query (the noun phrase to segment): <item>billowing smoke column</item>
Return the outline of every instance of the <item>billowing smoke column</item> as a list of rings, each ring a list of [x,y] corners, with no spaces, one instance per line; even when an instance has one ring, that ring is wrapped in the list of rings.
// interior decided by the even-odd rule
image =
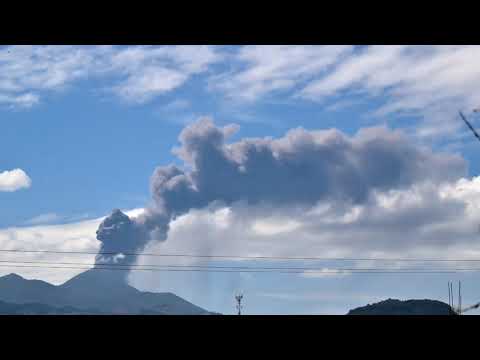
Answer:
[[[349,137],[336,130],[314,131],[293,129],[280,139],[260,138],[245,139],[229,144],[225,141],[237,130],[237,126],[216,127],[211,120],[203,119],[183,129],[179,138],[181,147],[173,151],[184,161],[184,169],[173,165],[158,167],[151,176],[151,190],[154,202],[141,217],[132,220],[117,210],[101,224],[97,238],[102,242],[102,250],[112,249],[125,251],[142,249],[150,239],[166,240],[169,221],[193,208],[203,208],[213,201],[220,201],[228,205],[238,201],[251,205],[263,203],[279,206],[303,205],[309,207],[322,200],[358,204],[367,201],[372,191],[381,191],[404,188],[423,181],[439,183],[456,179],[466,174],[466,165],[460,156],[435,153],[410,142],[403,133],[382,128],[361,129],[355,136]]]
[[[97,238],[102,244],[99,254],[96,257],[96,264],[108,264],[113,263],[128,264],[132,261],[132,257],[127,257],[122,253],[133,253],[138,247],[138,240],[143,229],[140,227],[125,214],[116,208],[110,216],[105,219],[100,225],[96,233],[97,234]],[[105,256],[101,254],[105,252]]]

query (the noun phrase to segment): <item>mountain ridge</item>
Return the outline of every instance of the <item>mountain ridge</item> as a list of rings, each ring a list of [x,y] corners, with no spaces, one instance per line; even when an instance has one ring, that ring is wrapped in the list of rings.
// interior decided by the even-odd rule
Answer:
[[[71,279],[60,285],[54,285],[41,280],[26,279],[17,274],[12,273],[0,278],[0,301],[7,303],[19,305],[34,304],[46,305],[56,309],[71,308],[81,312],[86,312],[112,314],[142,314],[149,313],[153,314],[192,315],[208,315],[213,313],[201,308],[170,292],[161,293],[143,292],[127,284],[124,273],[104,270],[91,269],[77,275]]]

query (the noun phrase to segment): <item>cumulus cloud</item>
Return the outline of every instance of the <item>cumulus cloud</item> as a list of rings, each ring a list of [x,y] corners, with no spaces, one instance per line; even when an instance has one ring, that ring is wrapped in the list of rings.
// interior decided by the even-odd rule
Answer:
[[[21,169],[12,169],[14,170],[0,172],[0,192],[13,192],[22,189],[30,187],[32,182],[28,175]]]
[[[93,219],[69,224],[51,225],[40,225],[20,227],[13,227],[0,229],[0,249],[70,251],[95,251],[99,248],[99,244],[95,237],[95,231],[102,219]],[[41,266],[41,262],[54,263],[67,262],[93,264],[95,255],[54,254],[38,253],[3,253],[2,255],[2,261],[0,268],[0,274],[17,273],[28,278],[40,279],[58,284],[63,282],[85,270],[79,269],[53,269],[34,267],[28,267],[32,265]],[[22,262],[32,262],[35,264],[8,264],[7,261]]]
[[[480,259],[480,245],[478,241],[480,218],[480,178],[462,179],[438,186],[428,185],[413,185],[401,190],[375,192],[364,204],[339,206],[333,201],[322,201],[307,211],[293,207],[255,206],[238,203],[229,206],[215,205],[202,209],[192,210],[172,221],[166,242],[151,241],[144,251],[149,253],[289,257],[358,258],[419,258]],[[348,271],[331,273],[341,268],[390,268],[443,269],[476,267],[469,263],[424,263],[393,261],[306,261],[259,260],[186,258],[159,258],[139,257],[136,263],[142,265],[152,264],[165,265],[172,264],[188,266],[307,267],[317,269],[297,274],[254,274],[255,282],[244,278],[253,274],[232,273],[166,273],[130,272],[129,281],[140,290],[171,291],[191,299],[200,304],[210,305],[219,302],[224,307],[225,298],[242,288],[252,289],[256,283],[261,284],[258,289],[250,291],[250,298],[255,297],[258,291],[277,291],[281,284],[294,277],[297,285],[321,281],[326,284],[336,284],[335,290],[324,290],[325,295],[332,292],[345,294],[346,289],[357,289],[365,278],[356,276]],[[376,298],[418,296],[406,289],[403,293],[388,285],[392,275],[387,278],[370,274],[368,283],[359,287],[371,291],[374,283],[382,286],[375,290]],[[341,314],[353,307],[362,305],[364,301],[353,301],[353,296],[348,304],[337,305]],[[288,288],[287,292],[303,294],[303,290]],[[316,311],[327,312],[326,304],[322,303]],[[424,277],[414,277],[419,283]]]
[[[190,211],[174,220],[171,224],[167,242],[150,242],[145,251],[168,254],[202,254],[234,256],[309,257],[338,258],[429,258],[480,259],[480,246],[478,242],[480,215],[478,203],[480,199],[480,178],[463,179],[439,186],[427,185],[414,185],[402,190],[375,192],[366,203],[358,205],[351,204],[339,208],[333,201],[322,201],[307,211],[288,207],[254,206],[238,203],[228,206],[216,206]],[[323,262],[307,261],[294,264],[290,262],[283,264],[281,260],[264,262],[256,260],[254,266],[307,266],[319,269],[314,272],[305,271],[303,277],[310,278],[332,276],[331,271],[342,267],[386,267],[391,268],[425,266],[424,264],[398,262]],[[186,265],[205,264],[206,259],[180,258],[175,263]],[[143,275],[131,274],[132,280],[144,285]],[[447,270],[449,266],[458,267],[457,263],[433,264]],[[172,259],[154,259],[157,264],[172,264]],[[152,259],[139,257],[138,264],[152,264]],[[236,265],[243,260],[229,260],[230,266]],[[337,275],[348,276],[348,271]]]

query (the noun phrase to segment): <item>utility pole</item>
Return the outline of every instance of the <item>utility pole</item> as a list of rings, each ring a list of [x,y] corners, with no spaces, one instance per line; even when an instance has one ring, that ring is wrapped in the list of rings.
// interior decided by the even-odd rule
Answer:
[[[454,298],[453,287],[453,283],[449,281],[448,283],[449,303],[452,313],[452,315],[461,315],[471,310],[480,308],[480,302],[477,303],[473,305],[467,306],[464,308],[462,308],[462,300],[461,285],[461,281],[458,282],[458,301],[457,308],[455,308]]]
[[[236,307],[238,312],[238,315],[241,315],[241,311],[242,307],[241,302],[243,298],[243,294],[239,294],[235,296],[236,301],[237,303]]]
[[[459,281],[458,296],[458,314],[461,314],[462,313],[462,309],[461,294],[461,281]]]
[[[452,307],[451,291],[450,285],[450,282],[448,282],[448,303],[450,307],[451,309]]]
[[[453,283],[449,281],[448,284],[448,285],[449,305],[451,310],[452,315],[456,314],[458,313],[456,309],[455,308],[454,298]],[[459,288],[459,292],[460,294],[460,290]],[[460,295],[459,298],[460,300]]]

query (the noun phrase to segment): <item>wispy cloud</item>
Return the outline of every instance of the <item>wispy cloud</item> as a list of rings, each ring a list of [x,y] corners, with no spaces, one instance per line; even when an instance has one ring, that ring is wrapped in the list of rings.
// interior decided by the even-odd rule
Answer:
[[[40,93],[59,90],[78,79],[87,76],[95,65],[96,51],[94,47],[50,46],[10,46],[0,49],[0,102],[13,106],[28,107],[40,102]]]
[[[157,113],[163,120],[179,125],[186,125],[191,123],[202,116],[201,114],[197,114],[192,107],[191,102],[185,99],[177,99],[163,105],[159,108]]]
[[[190,101],[189,101],[185,99],[177,99],[171,102],[170,102],[162,107],[162,110],[170,112],[171,111],[180,111],[185,110],[191,107]]]
[[[110,84],[105,87],[114,94],[131,103],[144,103],[159,95],[169,92],[183,85],[191,76],[206,71],[210,65],[220,60],[221,56],[215,47],[208,46],[8,46],[0,49],[0,103],[16,107],[30,107],[40,102],[41,98],[50,92],[61,90],[79,80],[94,77],[100,78]]]
[[[348,104],[348,101],[363,101],[376,98],[382,104],[373,109],[371,115],[381,117],[406,114],[421,119],[420,123],[416,125],[415,134],[422,138],[436,138],[458,131],[462,125],[456,117],[458,109],[470,110],[480,105],[480,93],[477,88],[480,78],[480,65],[477,60],[480,56],[480,46],[391,46],[247,46],[241,47],[229,57],[229,71],[212,75],[209,82],[209,88],[224,93],[226,100],[247,103],[263,101],[269,97],[308,100],[322,104],[331,99],[338,104]],[[327,110],[335,110],[338,106],[332,105]]]
[[[149,100],[156,96],[170,91],[182,85],[193,75],[206,71],[210,65],[220,60],[221,56],[215,48],[210,46],[178,46],[162,47],[143,46],[139,47],[132,47],[115,51],[111,56],[110,69],[123,75],[124,79],[113,87],[114,92],[129,102],[141,103]]]
[[[29,225],[33,225],[48,224],[56,222],[62,219],[63,217],[55,213],[45,213],[47,214],[42,214],[34,217],[25,222],[25,224]]]
[[[210,88],[222,91],[228,97],[250,102],[258,100],[262,97],[274,92],[291,90],[300,84],[325,71],[353,49],[351,46],[301,46],[284,45],[280,46],[244,46],[230,58],[235,67],[232,71],[213,75],[210,80]]]
[[[87,213],[79,214],[71,216],[64,215],[58,214],[54,212],[50,212],[35,216],[21,224],[22,226],[24,225],[28,226],[35,225],[49,225],[58,224],[56,225],[67,224],[81,221],[93,218]]]
[[[420,124],[417,134],[423,137],[431,137],[440,136],[458,129],[463,124],[452,120],[456,115],[458,109],[472,109],[480,103],[480,94],[477,89],[480,78],[480,65],[477,60],[480,56],[480,46],[369,46],[352,53],[340,62],[327,74],[311,82],[298,92],[298,96],[319,102],[328,97],[353,92],[370,97],[384,97],[385,103],[375,112],[379,117],[391,114],[408,113],[422,117],[424,121]]]
[[[344,294],[325,292],[311,292],[304,292],[295,294],[290,292],[261,292],[257,294],[257,296],[298,302],[299,301],[338,301],[342,302],[355,300],[365,302],[377,301],[382,297],[367,294],[359,293],[349,294]]]
[[[0,105],[21,108],[29,108],[41,102],[50,93],[63,90],[81,80],[97,78],[102,89],[130,104],[142,104],[180,88],[200,74],[204,75],[206,89],[222,94],[225,103],[245,106],[260,102],[289,100],[317,102],[323,105],[329,98],[338,104],[326,108],[331,111],[346,104],[352,99],[359,101],[378,99],[372,114],[378,117],[406,114],[422,119],[413,132],[421,138],[436,138],[461,130],[462,123],[455,118],[459,109],[473,109],[480,105],[480,94],[477,89],[480,78],[480,46],[323,46],[278,45],[226,47],[220,46],[10,46],[0,48]]]

